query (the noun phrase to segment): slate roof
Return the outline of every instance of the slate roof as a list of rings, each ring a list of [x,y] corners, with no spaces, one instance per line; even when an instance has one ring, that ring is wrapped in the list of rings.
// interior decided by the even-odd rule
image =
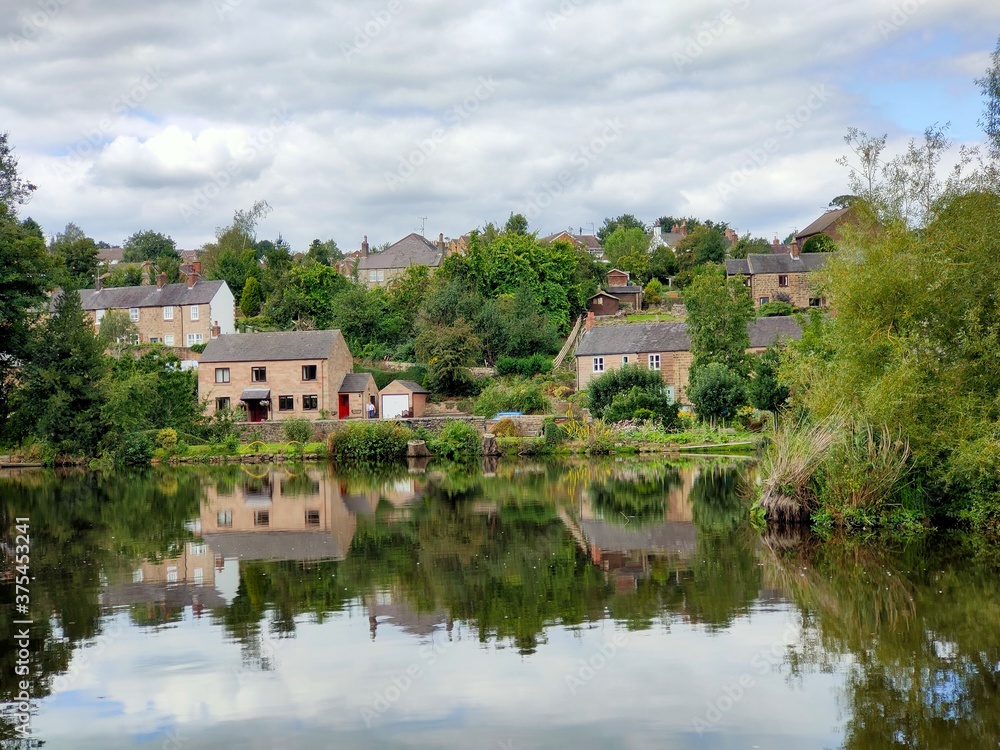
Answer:
[[[808,239],[811,236],[824,232],[835,222],[852,209],[849,205],[848,207],[842,208],[827,212],[809,225],[803,230],[795,235],[796,240]]]
[[[398,383],[413,393],[429,394],[429,391],[419,384],[413,381],[403,380],[395,380],[393,383]]]
[[[657,353],[690,350],[690,340],[685,323],[654,323],[650,324],[634,324],[596,327],[585,333],[576,351],[576,357],[622,354]],[[763,317],[747,324],[751,348],[763,348],[783,339],[800,339],[802,329],[793,317]]]
[[[729,276],[742,274],[743,275],[749,275],[750,273],[749,262],[745,259],[729,259],[725,261],[726,271]]]
[[[141,308],[197,305],[210,303],[222,287],[227,284],[223,281],[200,281],[190,288],[184,283],[164,285],[161,289],[154,285],[110,288],[106,287],[98,291],[91,289],[80,290],[81,301],[84,310]]]
[[[308,532],[294,531],[258,531],[256,532],[232,532],[203,534],[202,539],[216,554],[228,558],[234,557],[243,560],[344,560],[344,555],[337,541],[329,532],[319,531]]]
[[[574,241],[584,245],[588,251],[597,254],[603,253],[603,248],[598,237],[594,235],[573,234],[565,231],[546,236],[540,241],[547,242],[551,242],[563,236],[567,236]]]
[[[375,382],[371,373],[346,373],[338,389],[338,393],[363,393],[370,382]]]
[[[641,286],[627,285],[629,286],[623,286],[609,287],[608,290],[612,295],[631,294],[638,294],[643,291]]]
[[[436,244],[429,241],[417,233],[411,233],[388,248],[383,252],[360,257],[357,266],[358,270],[374,270],[379,269],[402,268],[417,265],[424,265],[430,267],[439,267],[443,258],[443,254]]]
[[[831,254],[827,253],[804,253],[795,259],[791,255],[765,254],[751,254],[746,257],[751,274],[777,274],[806,273],[818,270],[825,265]]]
[[[214,363],[260,361],[314,360],[329,358],[341,334],[339,330],[230,334],[219,336],[208,343],[200,359],[200,363]]]
[[[98,249],[98,261],[102,263],[111,264],[119,263],[123,261],[123,255],[124,251],[122,247],[112,247],[110,248],[102,248]]]

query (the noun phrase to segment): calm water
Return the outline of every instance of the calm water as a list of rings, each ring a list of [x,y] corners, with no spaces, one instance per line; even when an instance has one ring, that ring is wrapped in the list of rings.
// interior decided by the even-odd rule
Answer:
[[[132,748],[452,748],[492,750],[546,748],[1000,748],[1000,553],[979,538],[947,535],[897,546],[756,533],[746,526],[737,490],[741,463],[606,461],[562,464],[502,463],[469,471],[404,469],[380,477],[336,475],[324,466],[196,468],[107,475],[37,472],[0,476],[2,526],[31,518],[31,660],[34,738],[52,750]],[[16,697],[15,593],[9,561],[0,582],[0,701]],[[5,747],[19,747],[9,725],[0,725]]]

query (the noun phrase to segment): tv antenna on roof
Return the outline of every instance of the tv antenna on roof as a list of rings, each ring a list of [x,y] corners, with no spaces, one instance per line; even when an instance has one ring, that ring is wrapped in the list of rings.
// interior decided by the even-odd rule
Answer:
[[[421,221],[421,226],[420,230],[421,232],[421,236],[425,236],[425,224],[427,220],[429,217],[424,216],[426,217],[418,217]]]

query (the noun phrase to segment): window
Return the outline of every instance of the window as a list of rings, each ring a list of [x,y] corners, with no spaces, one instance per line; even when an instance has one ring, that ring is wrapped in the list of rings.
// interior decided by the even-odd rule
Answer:
[[[821,302],[820,298],[809,298],[808,305],[809,303],[809,307],[821,307]]]
[[[302,406],[303,410],[314,410],[318,409],[318,395],[304,395],[302,398]]]
[[[129,335],[129,342],[133,345],[138,345],[140,342],[140,334],[137,333]]]
[[[194,568],[194,585],[203,585],[204,581],[204,572],[203,568]]]
[[[371,283],[384,282],[384,270],[369,270],[369,282]]]
[[[320,525],[320,510],[305,510],[305,524],[308,526],[316,526]]]
[[[168,566],[166,570],[167,572],[167,583],[178,583],[178,568],[175,566]]]
[[[161,343],[159,338],[157,337],[150,337],[149,342],[149,343],[154,344],[156,344]]]
[[[230,383],[230,368],[215,368],[215,383]]]
[[[603,297],[597,297],[595,301],[597,306],[603,306]]]
[[[663,390],[664,394],[668,399],[670,403],[675,403],[675,393],[674,386],[670,385],[666,385]]]
[[[302,365],[302,381],[313,381],[317,379],[317,365]]]
[[[188,347],[198,344],[203,343],[203,334],[199,333],[187,333],[187,343]]]
[[[593,360],[593,372],[604,372],[604,361],[603,357],[594,357]]]
[[[190,321],[199,321],[199,308],[196,304],[190,308]]]
[[[624,365],[629,364],[629,356],[627,355],[623,355],[622,360],[622,364]]]
[[[143,571],[140,567],[140,569],[136,569],[133,573],[133,583],[142,583],[144,579]]]
[[[218,527],[232,527],[233,521],[233,515],[231,510],[218,511]]]
[[[294,410],[294,396],[279,396],[278,401],[279,407],[278,405],[279,411],[287,411]]]
[[[174,319],[173,306],[167,306],[163,308],[163,321],[171,321]]]
[[[96,311],[95,317],[97,326],[100,326],[102,321],[106,314],[106,310],[100,309]]]
[[[163,342],[165,346],[174,346],[174,338],[173,334],[165,334],[164,337]]]
[[[760,297],[759,300],[759,304],[762,305],[766,304],[770,301],[768,297]]]
[[[206,554],[207,550],[206,544],[202,542],[190,542],[188,545],[188,553],[192,556],[202,556]]]
[[[267,380],[266,367],[253,367],[251,371],[251,378],[252,382],[264,382]]]
[[[254,512],[254,526],[269,526],[269,511],[265,510],[258,510]]]
[[[221,411],[230,410],[230,397],[221,397],[216,399],[216,410]]]
[[[652,370],[659,371],[661,368],[661,361],[660,354],[650,354],[648,362],[649,369]]]
[[[131,322],[139,322],[139,308],[130,308],[129,313],[129,317]]]
[[[779,287],[788,287],[788,275],[778,275],[778,283]]]

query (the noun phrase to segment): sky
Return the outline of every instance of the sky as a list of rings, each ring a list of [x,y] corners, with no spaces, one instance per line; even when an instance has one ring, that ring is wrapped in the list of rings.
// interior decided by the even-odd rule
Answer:
[[[133,232],[150,229],[172,236],[182,250],[199,248],[240,210],[264,199],[273,210],[258,226],[258,238],[283,237],[299,252],[314,238],[335,240],[344,251],[397,240],[414,231],[452,238],[520,211],[541,235],[571,229],[591,233],[607,218],[630,212],[649,225],[660,215],[707,217],[766,239],[803,228],[848,188],[844,136],[849,126],[890,138],[890,151],[899,151],[930,124],[950,122],[955,143],[981,144],[982,97],[974,80],[986,71],[1000,31],[1000,4],[992,0],[901,0],[650,2],[635,0],[302,0],[290,4],[257,0],[4,0],[0,23],[0,131],[9,131],[23,175],[39,187],[21,215],[34,217],[51,236],[72,221],[94,238],[117,246]]]

